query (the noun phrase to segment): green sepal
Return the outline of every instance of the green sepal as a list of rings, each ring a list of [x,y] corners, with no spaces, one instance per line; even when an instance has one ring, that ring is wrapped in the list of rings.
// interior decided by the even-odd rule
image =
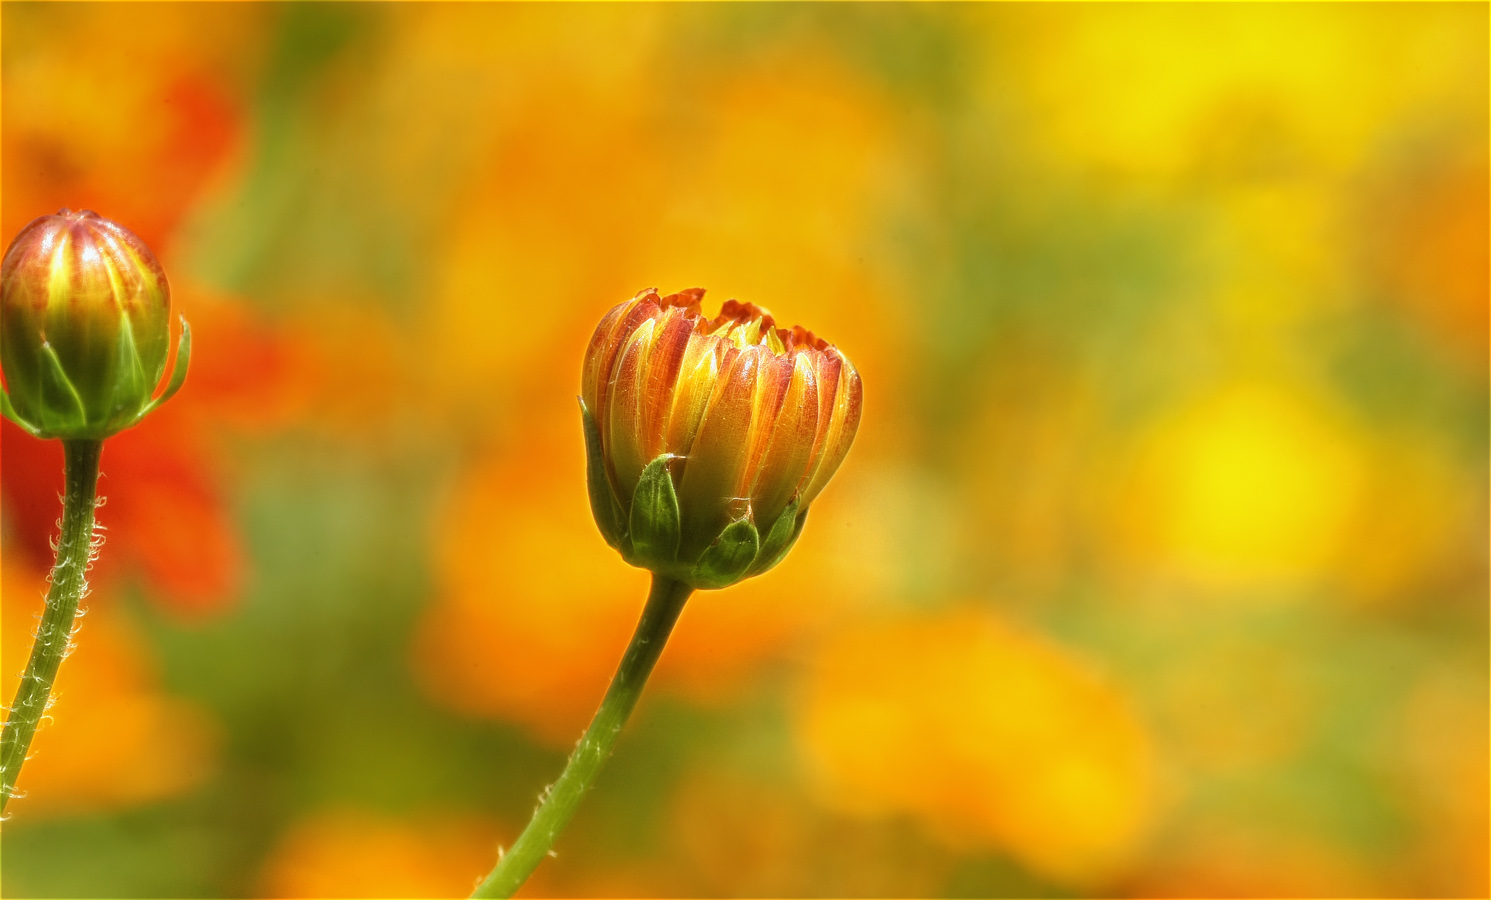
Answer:
[[[43,341],[39,348],[42,361],[40,377],[42,420],[37,429],[44,435],[68,438],[77,437],[86,437],[87,415],[83,401],[65,371],[59,358],[50,343]],[[68,417],[66,413],[54,414],[60,409],[70,404],[76,412],[74,416]]]
[[[598,527],[608,545],[621,550],[625,531],[622,527],[622,512],[611,488],[605,469],[601,437],[598,425],[582,398],[577,398],[580,404],[585,439],[587,466],[587,485],[591,509]]]
[[[169,382],[160,396],[152,401],[147,410],[154,409],[172,398],[182,387],[187,377],[192,349],[192,337],[189,323],[181,317],[182,332],[178,342],[177,352]]]
[[[633,496],[630,514],[630,533],[632,558],[640,565],[652,569],[671,565],[676,559],[681,538],[681,517],[675,488],[668,470],[668,462],[675,456],[666,453],[658,456],[644,468]]]
[[[34,437],[41,437],[41,430],[20,417],[13,407],[8,392],[0,386],[0,414]]]
[[[742,579],[758,554],[760,543],[758,531],[749,519],[740,519],[728,525],[716,540],[704,553],[690,574],[689,583],[700,589],[715,589],[725,587]]]
[[[148,380],[135,343],[132,327],[128,316],[122,316],[113,389],[108,408],[108,421],[113,424],[117,417],[122,417],[124,426],[133,424],[154,406],[149,401],[149,395],[153,387]]]
[[[759,553],[747,573],[748,577],[753,577],[769,570],[779,564],[796,542],[802,531],[806,516],[806,510],[798,514],[798,503],[795,499],[778,517],[762,542]]]

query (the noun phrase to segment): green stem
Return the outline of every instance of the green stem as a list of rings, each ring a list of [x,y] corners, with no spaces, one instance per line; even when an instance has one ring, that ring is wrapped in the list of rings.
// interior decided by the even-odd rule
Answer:
[[[86,591],[85,573],[91,560],[96,489],[103,442],[95,440],[64,440],[65,486],[63,516],[54,569],[44,611],[30,656],[0,736],[0,811],[8,803],[40,719],[45,713],[58,670],[68,651],[71,632],[80,599]]]
[[[692,588],[668,578],[654,574],[651,590],[639,623],[603,701],[558,780],[545,793],[528,826],[473,893],[472,898],[505,898],[513,895],[546,856],[611,753],[624,724],[635,705]]]

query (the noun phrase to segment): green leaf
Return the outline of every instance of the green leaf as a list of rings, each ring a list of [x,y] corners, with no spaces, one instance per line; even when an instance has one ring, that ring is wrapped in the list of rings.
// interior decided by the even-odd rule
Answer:
[[[630,518],[630,535],[632,543],[632,555],[637,564],[653,569],[670,565],[676,560],[681,536],[681,521],[677,496],[667,465],[674,455],[664,453],[654,459],[644,468],[633,496]]]
[[[609,546],[620,550],[624,534],[622,526],[622,512],[612,490],[605,470],[602,441],[597,423],[582,399],[578,398],[580,403],[586,448],[587,466],[587,485],[592,512],[598,527]]]
[[[800,536],[806,516],[806,510],[798,515],[798,503],[795,499],[778,517],[763,541],[759,553],[747,574],[752,577],[766,572],[781,562]]]
[[[707,549],[691,573],[690,582],[696,587],[703,589],[715,589],[727,586],[745,577],[760,548],[759,533],[749,519],[741,519],[727,526],[716,541]]]
[[[19,416],[12,405],[8,392],[0,386],[0,414],[34,437],[41,437],[41,431]]]

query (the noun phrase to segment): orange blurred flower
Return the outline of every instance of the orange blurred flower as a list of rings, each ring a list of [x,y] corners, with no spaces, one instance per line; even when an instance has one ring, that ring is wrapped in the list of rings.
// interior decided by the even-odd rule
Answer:
[[[1420,675],[1393,720],[1391,746],[1393,770],[1399,781],[1395,794],[1408,800],[1420,828],[1410,848],[1411,860],[1420,878],[1415,882],[1426,896],[1486,896],[1491,885],[1491,825],[1485,800],[1491,793],[1491,774],[1488,770],[1491,748],[1487,730],[1487,686],[1465,678],[1460,662],[1449,657]],[[1476,653],[1477,664],[1485,657]]]
[[[1192,898],[1197,897],[1328,897],[1419,896],[1414,891],[1387,887],[1351,850],[1317,834],[1280,822],[1251,830],[1232,821],[1193,819],[1147,870],[1125,885],[1131,896]],[[1426,896],[1452,896],[1448,893]]]
[[[231,424],[238,435],[282,424],[297,412],[307,349],[247,313],[241,305],[197,297],[189,301],[198,345],[205,347],[193,366],[192,387],[135,427],[109,438],[103,453],[98,522],[106,528],[108,546],[89,577],[99,587],[125,572],[138,572],[152,586],[151,599],[176,612],[202,614],[231,604],[246,574],[241,539],[227,507],[222,484],[223,424]],[[51,565],[50,540],[59,513],[63,474],[61,447],[57,442],[37,440],[6,421],[3,426],[4,474],[0,479],[8,528],[7,569],[17,554],[39,568]]]
[[[171,239],[206,185],[232,160],[245,132],[246,102],[237,88],[242,47],[269,18],[265,11],[247,8],[227,12],[188,8],[126,9],[99,9],[97,15],[66,17],[55,23],[47,41],[10,41],[6,45],[8,98],[3,146],[7,174],[1,228],[9,236],[39,213],[65,206],[98,209],[128,224],[146,243],[169,257]]]
[[[1359,265],[1381,292],[1427,331],[1444,356],[1462,365],[1468,376],[1479,379],[1486,370],[1488,313],[1491,304],[1491,226],[1484,201],[1491,187],[1482,154],[1468,160],[1426,169],[1395,181],[1372,200],[1379,212],[1364,223]]]
[[[789,787],[791,779],[763,772],[748,774],[725,770],[717,760],[713,766],[695,769],[683,778],[670,801],[669,845],[677,849],[666,870],[692,876],[688,889],[700,896],[810,897],[815,896],[883,896],[932,897],[944,891],[955,860],[951,852],[927,842],[907,839],[906,830],[825,813]]]
[[[814,664],[797,713],[797,733],[811,771],[826,802],[849,813],[870,816],[909,813],[952,846],[972,844],[998,846],[1043,875],[1071,885],[1090,885],[1119,873],[1137,849],[1152,815],[1152,762],[1148,739],[1117,691],[1067,653],[972,609],[870,626],[834,637],[823,647]]]
[[[116,615],[112,604],[102,603],[80,621],[79,649],[71,655],[57,682],[56,700],[49,716],[44,718],[18,783],[27,816],[98,811],[148,802],[181,793],[200,785],[212,770],[216,748],[214,723],[195,705],[161,694],[139,638]],[[15,696],[20,665],[27,655],[45,593],[45,571],[8,558],[4,568],[0,622],[0,655],[6,662],[0,674],[0,695]]]
[[[339,809],[319,812],[302,819],[283,836],[266,863],[261,878],[262,896],[284,898],[370,898],[465,897],[475,885],[476,873],[488,867],[497,845],[498,829],[488,820],[459,815],[426,815],[407,821],[362,811]]]
[[[106,529],[107,545],[90,574],[90,582],[103,587],[120,576],[137,575],[150,585],[149,599],[178,614],[195,615],[219,611],[234,602],[249,572],[242,539],[228,505],[226,464],[234,441],[302,424],[333,433],[376,428],[387,419],[390,397],[397,397],[396,358],[388,322],[349,305],[325,304],[288,321],[271,321],[243,301],[215,296],[188,282],[177,291],[191,317],[196,345],[189,388],[137,425],[108,439],[102,458],[98,520]],[[62,453],[58,442],[37,440],[9,422],[3,422],[4,473],[0,483],[8,529],[6,567],[16,553],[35,566],[49,566],[63,480]]]
[[[49,41],[7,43],[7,80],[14,102],[7,104],[3,146],[7,174],[1,223],[6,234],[15,232],[42,211],[82,206],[109,211],[158,251],[174,274],[171,254],[182,223],[210,183],[233,160],[247,113],[234,88],[236,51],[268,18],[261,12],[161,8],[149,10],[100,9],[97,16],[65,16],[53,23]],[[138,571],[153,587],[149,597],[176,611],[204,613],[231,602],[245,574],[242,545],[225,504],[216,431],[225,422],[240,426],[280,420],[293,361],[284,336],[247,314],[241,304],[213,301],[191,284],[173,277],[172,301],[190,310],[199,353],[191,372],[192,388],[135,428],[111,438],[103,455],[99,523],[109,528],[108,545],[90,579],[102,589],[120,572]],[[62,478],[61,448],[3,422],[5,476],[1,481],[7,527],[6,565],[50,566],[49,538],[58,515]]]

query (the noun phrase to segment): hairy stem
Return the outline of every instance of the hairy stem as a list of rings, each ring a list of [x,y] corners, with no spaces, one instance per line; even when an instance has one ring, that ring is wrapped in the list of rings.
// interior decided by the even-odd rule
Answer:
[[[585,792],[589,789],[611,752],[626,720],[633,709],[692,588],[671,579],[654,575],[651,590],[639,624],[602,702],[558,780],[544,794],[527,828],[471,896],[478,898],[507,898],[517,891],[550,850],[561,831],[574,814]]]
[[[86,571],[91,559],[96,488],[103,442],[95,440],[64,440],[65,490],[61,531],[46,605],[28,662],[0,735],[0,811],[8,804],[39,721],[45,713],[60,664],[68,651],[71,631],[81,597],[86,591]]]

